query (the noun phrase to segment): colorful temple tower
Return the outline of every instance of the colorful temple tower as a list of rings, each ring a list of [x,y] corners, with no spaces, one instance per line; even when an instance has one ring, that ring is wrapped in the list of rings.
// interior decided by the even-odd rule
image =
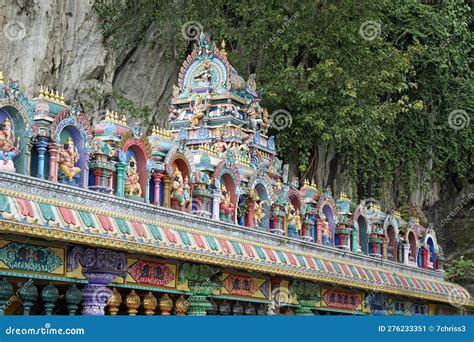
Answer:
[[[474,304],[465,288],[444,280],[443,255],[432,227],[424,228],[416,219],[404,220],[398,212],[385,213],[376,201],[364,201],[356,206],[344,192],[336,199],[330,188],[320,189],[313,183],[289,177],[275,150],[275,138],[268,133],[271,123],[269,112],[261,106],[254,74],[246,82],[229,63],[224,49],[218,49],[204,33],[194,50],[183,63],[171,102],[169,129],[130,127],[125,116],[106,109],[105,117],[95,126],[76,100],[68,105],[59,93],[43,87],[31,101],[24,95],[17,82],[0,80],[0,292],[1,314],[25,315],[32,314],[137,315],[160,315],[374,314],[392,315],[455,314],[472,310]]]

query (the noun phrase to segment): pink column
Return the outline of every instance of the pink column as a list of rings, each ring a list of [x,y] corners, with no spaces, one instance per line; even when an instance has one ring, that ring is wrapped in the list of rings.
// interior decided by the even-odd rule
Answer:
[[[58,145],[54,143],[50,143],[48,147],[50,156],[49,176],[48,179],[52,181],[57,181],[58,171]]]
[[[157,205],[158,207],[160,204],[160,183],[163,176],[163,174],[159,173],[154,173],[152,177],[153,177],[154,187],[154,200],[153,204]]]

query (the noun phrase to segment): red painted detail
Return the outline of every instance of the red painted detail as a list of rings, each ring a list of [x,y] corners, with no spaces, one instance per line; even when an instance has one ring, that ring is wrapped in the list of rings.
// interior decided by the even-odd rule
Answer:
[[[145,230],[142,224],[137,222],[132,222],[132,226],[136,234],[140,237],[146,237],[147,235]]]
[[[370,271],[374,278],[377,282],[381,283],[382,281],[378,274],[378,272],[374,270],[370,270]]]
[[[276,262],[277,260],[275,253],[270,249],[266,249],[265,247],[265,251],[268,256],[272,262]]]
[[[357,311],[362,310],[362,295],[346,291],[326,290],[322,298],[325,305],[324,306],[335,308],[350,310],[355,310]]]
[[[438,292],[443,293],[444,292],[442,287],[437,283],[434,283],[438,291]]]
[[[297,265],[297,261],[295,257],[292,253],[286,253],[285,251],[285,254],[292,265],[298,266]]]
[[[227,241],[223,239],[218,239],[219,243],[224,251],[229,254],[231,251],[231,249]]]
[[[361,267],[355,266],[355,267],[358,271],[361,276],[361,278],[366,279],[367,279],[367,277],[364,271]]]
[[[310,268],[315,269],[316,269],[316,266],[312,258],[308,257],[309,256],[304,256],[305,259],[310,267]]]
[[[408,283],[405,279],[405,277],[401,276],[399,276],[399,278],[405,287],[410,287]]]
[[[177,243],[177,239],[173,232],[169,229],[167,228],[163,228],[164,231],[167,238],[171,243],[175,244]]]
[[[205,248],[205,244],[203,239],[199,234],[193,233],[192,232],[192,236],[195,242],[198,247],[203,249]]]
[[[128,272],[130,275],[137,283],[142,284],[158,286],[166,286],[175,279],[175,275],[172,269],[167,265],[162,263],[147,261],[140,260],[128,268]]]
[[[16,198],[16,200],[20,208],[20,211],[23,216],[28,216],[34,218],[34,211],[31,203],[29,200],[21,198]]]
[[[341,268],[345,274],[347,276],[351,276],[352,274],[349,269],[345,264],[339,263],[341,264],[339,264]]]
[[[243,246],[248,256],[253,257],[251,258],[255,257],[254,253],[250,245],[246,243],[243,243]]]
[[[69,208],[62,207],[58,207],[59,210],[64,221],[68,224],[77,225],[76,220],[72,212]]]
[[[389,273],[384,273],[386,277],[389,281],[392,284],[396,284],[396,282],[392,275]]]
[[[113,232],[114,230],[114,228],[111,221],[109,217],[101,214],[97,214],[97,217],[103,229],[107,231]]]
[[[250,297],[256,293],[259,289],[254,279],[250,277],[243,276],[237,275],[231,275],[222,282],[224,287],[230,294],[235,295]]]
[[[326,268],[329,272],[333,273],[335,272],[332,266],[329,261],[325,260],[323,262]]]
[[[411,278],[412,283],[414,284],[416,288],[420,289],[422,288],[418,281],[419,280],[417,280],[413,278]]]

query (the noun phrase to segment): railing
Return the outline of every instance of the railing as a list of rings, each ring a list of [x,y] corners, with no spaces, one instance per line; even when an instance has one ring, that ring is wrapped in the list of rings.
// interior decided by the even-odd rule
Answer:
[[[373,257],[353,252],[285,236],[278,235],[252,228],[240,226],[235,224],[203,218],[196,215],[163,207],[158,207],[152,204],[138,202],[131,200],[62,184],[19,174],[0,172],[0,187],[34,195],[45,198],[52,198],[97,209],[100,209],[187,227],[205,232],[209,232],[239,238],[244,238],[252,242],[258,242],[273,246],[282,246],[294,250],[324,256],[330,258],[349,261],[364,266],[379,267],[391,272],[402,273],[407,275],[418,276],[439,280],[444,279],[444,272],[424,269],[403,264],[378,257]]]

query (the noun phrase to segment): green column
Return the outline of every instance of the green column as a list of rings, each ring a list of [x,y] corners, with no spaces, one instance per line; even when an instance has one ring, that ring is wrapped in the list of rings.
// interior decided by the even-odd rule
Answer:
[[[302,316],[311,316],[315,314],[310,310],[316,308],[316,301],[320,299],[320,287],[316,284],[310,282],[300,281],[292,281],[289,287],[290,293],[292,296],[296,295],[298,300],[299,306],[295,311],[295,315]]]
[[[188,299],[189,306],[188,311],[188,315],[193,316],[204,316],[207,314],[207,310],[211,308],[212,304],[208,298],[212,290],[219,287],[220,285],[216,278],[217,273],[219,273],[220,269],[205,265],[185,263],[180,267],[179,274],[179,282],[185,284],[186,280],[191,291],[191,295]]]
[[[127,167],[126,163],[122,162],[117,162],[116,165],[117,176],[117,180],[116,187],[117,185],[116,194],[119,197],[124,197],[125,176],[126,168]]]

